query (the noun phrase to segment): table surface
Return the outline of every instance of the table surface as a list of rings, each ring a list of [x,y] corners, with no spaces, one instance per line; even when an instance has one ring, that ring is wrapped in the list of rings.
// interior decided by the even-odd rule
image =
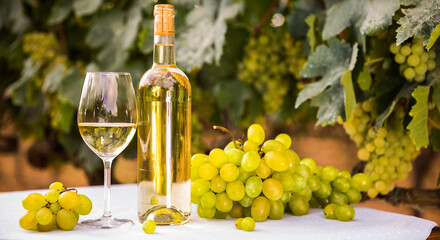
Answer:
[[[268,220],[257,224],[254,232],[236,231],[233,219],[218,220],[214,219],[210,220],[200,218],[196,212],[196,208],[194,204],[190,223],[180,226],[157,227],[155,233],[147,236],[141,229],[141,225],[137,219],[136,204],[136,184],[127,185],[113,185],[111,209],[114,217],[132,219],[136,224],[127,228],[98,230],[92,229],[87,229],[77,224],[74,230],[67,232],[59,230],[43,233],[21,229],[18,223],[19,218],[27,211],[21,207],[21,202],[30,192],[39,192],[44,194],[48,190],[40,190],[0,193],[0,239],[61,239],[65,240],[74,239],[144,239],[148,237],[152,239],[169,239],[173,238],[186,239],[239,239],[251,237],[256,240],[261,239],[374,239],[426,239],[436,223],[416,217],[392,213],[361,207],[355,206],[356,214],[355,219],[350,222],[343,222],[325,219],[321,209],[311,209],[309,214],[305,216],[293,216],[286,213],[282,220]],[[78,192],[87,195],[92,201],[94,205],[92,211],[89,215],[80,217],[80,221],[100,217],[103,210],[103,186],[94,186],[92,187],[78,187]]]

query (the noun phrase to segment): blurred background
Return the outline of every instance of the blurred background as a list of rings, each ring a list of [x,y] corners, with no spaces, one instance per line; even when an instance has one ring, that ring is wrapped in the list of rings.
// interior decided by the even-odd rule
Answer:
[[[191,0],[156,1],[142,0],[47,0],[1,0],[0,5],[0,92],[2,98],[0,104],[0,192],[47,188],[51,182],[60,181],[67,186],[81,186],[103,184],[103,162],[81,141],[76,122],[76,112],[86,71],[122,71],[131,73],[135,89],[143,73],[152,65],[153,29],[152,9],[156,3],[173,3],[176,9],[176,25],[177,63],[188,75],[192,88],[192,153],[206,152],[215,147],[224,147],[230,140],[229,135],[211,129],[214,124],[229,128],[236,138],[241,138],[249,125],[256,122],[264,126],[269,139],[282,132],[288,133],[293,139],[292,147],[301,158],[310,157],[322,166],[333,165],[339,169],[351,171],[359,162],[357,145],[337,121],[317,124],[321,111],[307,101],[295,109],[295,103],[299,92],[322,75],[306,76],[301,72],[309,57],[324,40],[319,34],[326,25],[326,11],[339,1],[313,1]],[[413,169],[405,180],[397,182],[397,186],[406,188],[435,189],[440,171],[440,154],[431,146],[423,149],[413,164]],[[359,204],[364,206],[423,217],[440,223],[439,206],[424,206],[416,204],[394,205],[386,201],[374,199]],[[113,163],[112,183],[136,183],[136,143],[134,139],[129,146]],[[378,39],[368,46],[378,45],[380,41],[387,47],[395,39],[397,24],[395,15],[392,24],[371,38]],[[352,27],[338,34],[339,38],[350,43],[358,41]],[[358,103],[374,95],[374,90],[356,89]],[[400,81],[406,81],[399,73],[399,67],[391,65]],[[388,56],[382,57],[383,66],[391,63],[383,60],[393,55],[387,50]],[[374,74],[380,71],[370,67],[375,84]],[[364,62],[370,56],[365,53]],[[362,90],[370,94],[358,94]]]

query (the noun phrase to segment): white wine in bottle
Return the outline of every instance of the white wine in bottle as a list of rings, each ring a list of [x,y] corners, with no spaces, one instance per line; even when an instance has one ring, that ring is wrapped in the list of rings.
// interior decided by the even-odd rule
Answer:
[[[137,167],[138,216],[140,221],[153,220],[159,225],[177,225],[185,223],[189,220],[191,211],[190,174],[191,92],[190,82],[184,73],[177,67],[175,59],[174,36],[174,6],[167,4],[157,4],[154,9],[154,39],[153,66],[145,73],[140,81],[137,94],[138,128]]]

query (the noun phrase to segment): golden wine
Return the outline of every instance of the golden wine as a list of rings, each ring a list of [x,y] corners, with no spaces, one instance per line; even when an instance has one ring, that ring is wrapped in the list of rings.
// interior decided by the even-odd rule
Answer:
[[[137,95],[138,111],[138,143],[137,154],[138,168],[137,172],[138,194],[138,215],[140,222],[150,219],[155,221],[159,225],[175,225],[182,224],[188,221],[190,217],[191,200],[190,187],[190,138],[191,90],[189,80],[181,70],[177,68],[174,58],[174,10],[172,6],[160,4],[155,6],[155,29],[154,62],[152,68],[145,73],[140,81]]]
[[[130,123],[79,123],[78,125],[80,133],[83,139],[90,149],[96,154],[104,160],[108,159],[111,160],[122,152],[126,147],[134,136],[136,129],[136,124]]]

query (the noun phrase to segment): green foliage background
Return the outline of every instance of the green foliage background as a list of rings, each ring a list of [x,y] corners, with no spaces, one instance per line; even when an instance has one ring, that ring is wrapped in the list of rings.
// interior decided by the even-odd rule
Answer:
[[[405,104],[408,118],[407,128],[418,148],[431,146],[436,150],[440,149],[440,66],[430,72],[422,83],[408,83],[399,73],[399,69],[387,47],[393,42],[402,43],[413,37],[424,37],[425,48],[438,53],[436,40],[440,34],[440,4],[434,0],[299,0],[295,1],[211,0],[169,0],[158,3],[173,3],[176,9],[177,63],[190,77],[193,90],[193,152],[205,151],[205,147],[201,140],[204,125],[217,124],[243,128],[262,116],[287,122],[310,121],[306,116],[314,113],[310,108],[316,109],[317,124],[334,125],[338,118],[347,119],[357,104],[373,96],[379,107],[375,128],[385,125],[396,104]],[[0,89],[3,94],[0,110],[12,115],[21,137],[31,137],[51,141],[60,154],[48,156],[47,162],[62,162],[69,158],[83,165],[90,174],[102,166],[99,160],[90,162],[90,158],[97,158],[82,141],[76,126],[76,114],[84,76],[87,71],[122,71],[131,73],[135,88],[142,74],[152,65],[153,29],[152,10],[156,1],[146,0],[47,0],[6,0],[0,2],[0,70],[2,77]],[[303,42],[303,45],[287,44],[307,61],[301,72],[293,73],[286,77],[289,89],[280,108],[274,112],[265,111],[262,92],[253,85],[239,80],[239,74],[242,70],[246,44],[264,34],[291,35],[281,41]],[[136,145],[134,140],[124,154],[134,157]],[[273,15],[282,16],[282,24],[274,24]],[[268,94],[277,95],[277,91],[271,90]],[[290,63],[289,54],[283,61]]]

